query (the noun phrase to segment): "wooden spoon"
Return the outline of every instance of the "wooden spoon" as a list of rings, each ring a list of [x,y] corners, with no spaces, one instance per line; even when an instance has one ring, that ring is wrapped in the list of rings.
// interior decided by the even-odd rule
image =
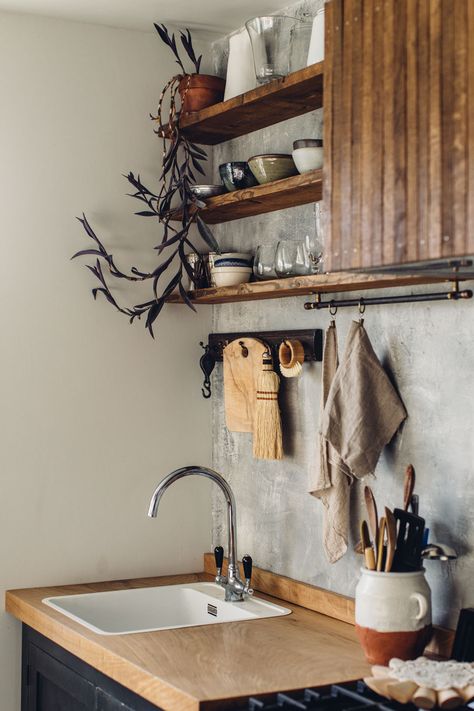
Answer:
[[[376,559],[378,554],[378,542],[379,538],[378,523],[378,516],[375,498],[371,488],[369,486],[365,486],[364,491],[364,495],[368,516],[368,523],[371,537],[374,542],[374,548]]]
[[[415,482],[415,471],[413,465],[409,464],[406,469],[404,481],[404,488],[403,503],[404,511],[408,511],[408,507],[409,507],[414,490]]]
[[[384,545],[385,539],[386,521],[385,517],[381,517],[378,528],[378,534],[377,557],[377,571],[380,572],[383,570],[383,564],[385,547]]]
[[[397,539],[397,525],[395,517],[393,513],[389,508],[385,507],[385,519],[387,535],[387,553],[385,563],[385,572],[390,572],[392,568],[394,556],[395,555]]]

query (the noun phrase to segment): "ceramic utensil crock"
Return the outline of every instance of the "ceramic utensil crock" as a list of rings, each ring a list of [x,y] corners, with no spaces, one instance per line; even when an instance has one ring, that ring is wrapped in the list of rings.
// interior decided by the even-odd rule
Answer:
[[[355,605],[356,630],[367,660],[373,664],[387,665],[391,658],[396,657],[403,660],[414,659],[421,655],[432,634],[431,619],[431,594],[423,569],[415,572],[399,573],[388,573],[372,571],[362,568],[362,575],[356,588]]]

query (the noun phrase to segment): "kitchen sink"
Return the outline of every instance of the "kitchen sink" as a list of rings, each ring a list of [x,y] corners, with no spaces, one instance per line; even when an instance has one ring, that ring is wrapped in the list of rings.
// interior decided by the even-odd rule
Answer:
[[[224,597],[224,589],[218,584],[204,582],[175,585],[141,588],[70,595],[45,598],[42,602],[95,632],[104,635],[127,634],[258,619],[290,614],[291,610],[257,598],[249,598],[241,602],[225,602]]]

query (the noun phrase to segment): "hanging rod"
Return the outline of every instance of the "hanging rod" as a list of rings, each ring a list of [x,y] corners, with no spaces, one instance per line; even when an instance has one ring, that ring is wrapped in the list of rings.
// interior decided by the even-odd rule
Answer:
[[[304,305],[305,310],[347,307],[352,307],[362,305],[378,305],[398,303],[408,303],[450,300],[471,299],[473,295],[472,290],[460,290],[456,288],[447,292],[440,292],[424,294],[404,295],[372,297],[361,297],[357,299],[351,299],[322,301],[319,294],[315,302],[306,302]]]

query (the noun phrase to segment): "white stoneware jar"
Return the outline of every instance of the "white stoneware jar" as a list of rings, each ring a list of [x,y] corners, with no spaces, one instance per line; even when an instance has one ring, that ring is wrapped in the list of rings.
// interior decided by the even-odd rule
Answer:
[[[256,84],[255,70],[254,65],[250,38],[245,26],[241,31],[231,36],[229,40],[229,53],[224,100],[227,100],[255,88]]]
[[[313,21],[311,37],[307,61],[307,67],[314,63],[320,62],[324,60],[324,6],[317,13]]]
[[[404,660],[413,659],[421,655],[432,634],[431,619],[431,592],[425,577],[424,570],[402,573],[387,573],[371,571],[363,568],[361,578],[356,588],[355,605],[356,631],[368,661],[373,664],[386,665],[392,657],[396,657]]]

